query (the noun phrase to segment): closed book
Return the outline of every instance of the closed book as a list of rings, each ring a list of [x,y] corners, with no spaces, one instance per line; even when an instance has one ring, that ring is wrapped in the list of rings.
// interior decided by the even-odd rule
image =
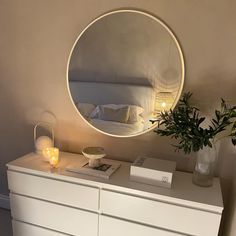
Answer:
[[[76,173],[89,175],[97,177],[106,178],[104,179],[109,179],[112,174],[120,167],[120,164],[116,163],[118,164],[101,163],[98,167],[90,167],[88,163],[87,163],[82,166],[77,167],[73,166],[69,167],[71,166],[66,167],[66,170],[71,172],[75,172]]]
[[[145,157],[138,157],[135,161],[131,166],[130,171],[130,180],[143,183],[164,187],[171,188],[172,181],[173,177],[173,174],[176,168],[176,162],[172,161],[158,159]]]

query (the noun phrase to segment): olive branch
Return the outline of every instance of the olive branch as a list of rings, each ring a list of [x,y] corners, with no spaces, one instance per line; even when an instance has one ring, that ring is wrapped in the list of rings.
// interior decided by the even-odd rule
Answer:
[[[230,107],[232,106],[227,105],[224,99],[221,99],[221,105],[220,110],[215,110],[214,116],[211,120],[210,124],[207,129],[200,126],[204,121],[206,117],[201,117],[198,108],[190,104],[190,99],[193,93],[187,92],[186,94],[185,92],[177,105],[174,110],[167,111],[161,112],[158,121],[158,127],[155,131],[158,135],[163,136],[169,136],[172,138],[179,140],[178,145],[174,145],[176,148],[176,150],[183,150],[186,155],[192,152],[196,152],[206,146],[212,147],[216,136],[220,133],[226,130],[227,127],[232,126],[227,136],[230,137],[233,145],[236,145],[236,106]]]

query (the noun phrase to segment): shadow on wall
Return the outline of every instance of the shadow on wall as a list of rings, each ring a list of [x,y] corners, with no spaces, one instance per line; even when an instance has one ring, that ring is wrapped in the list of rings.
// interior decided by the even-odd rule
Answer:
[[[1,87],[3,88],[0,95],[1,99],[0,100],[1,113],[0,120],[0,181],[1,181],[0,185],[4,187],[0,190],[0,194],[8,194],[7,180],[6,171],[6,163],[17,158],[21,155],[31,152],[33,149],[33,129],[32,125],[27,124],[24,118],[24,113],[22,113],[23,109],[19,106],[16,100],[14,100],[14,94],[9,93],[2,85]]]
[[[236,217],[235,213],[236,205],[236,176],[235,172],[236,168],[236,147],[234,147],[229,139],[226,139],[222,141],[222,143],[221,148],[219,153],[218,168],[218,172],[221,179],[221,186],[223,195],[224,207],[221,224],[223,226],[225,226],[224,229],[227,229],[229,231],[223,233],[223,227],[220,228],[220,232],[219,235],[226,236],[235,236],[231,234],[228,233],[231,232],[235,232],[236,229]],[[233,226],[235,229],[233,230],[232,231]],[[233,219],[232,221],[228,219]]]
[[[224,229],[225,229],[224,235],[222,231],[220,235],[225,236],[235,236],[236,226],[236,187],[236,174],[234,174],[232,183],[231,184],[230,188],[230,192],[227,205],[226,205],[227,217],[224,217],[223,219],[223,223],[221,224],[225,225]],[[236,173],[236,160],[234,156],[234,161],[232,164],[234,169],[234,173]],[[230,219],[232,220],[227,220]]]
[[[155,158],[172,160],[177,162],[177,170],[191,171],[193,170],[195,155],[186,155],[180,152],[175,152],[174,147],[170,145],[173,144],[173,140],[167,137],[158,137],[157,134],[152,131],[138,136],[126,138],[122,138],[109,136],[101,133],[90,127],[84,120],[81,127],[81,123],[72,123],[65,121],[59,121],[57,127],[61,127],[55,131],[57,139],[56,140],[56,144],[61,150],[76,153],[80,153],[83,148],[90,146],[102,146],[105,150],[107,154],[107,158],[119,160],[132,162],[139,156],[146,156]]]

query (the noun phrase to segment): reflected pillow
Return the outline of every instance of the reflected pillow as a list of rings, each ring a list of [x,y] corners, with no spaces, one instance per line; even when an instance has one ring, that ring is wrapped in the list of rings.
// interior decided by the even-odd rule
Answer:
[[[77,107],[79,111],[84,117],[88,118],[95,109],[95,105],[94,104],[86,103],[77,103]]]
[[[130,107],[129,116],[127,123],[131,124],[140,121],[140,117],[141,117],[144,110],[142,107],[134,105],[122,104],[104,104],[106,105],[101,105],[97,106],[95,110],[91,113],[90,117],[93,118],[98,118],[98,115],[100,111],[100,107],[105,107],[109,108],[116,109],[129,106]]]
[[[132,124],[133,123],[139,122],[140,120],[141,118],[142,120],[142,114],[144,111],[144,109],[142,107],[134,105],[130,105],[130,115],[128,121],[128,123]]]
[[[98,117],[99,119],[107,121],[111,121],[123,123],[127,123],[127,122],[129,118],[130,107],[128,106],[126,106],[118,108],[112,108],[104,106],[99,106],[99,112]]]

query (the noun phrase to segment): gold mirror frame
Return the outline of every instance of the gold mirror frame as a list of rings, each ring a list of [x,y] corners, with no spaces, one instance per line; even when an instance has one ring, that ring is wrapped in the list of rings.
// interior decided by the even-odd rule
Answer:
[[[181,71],[182,71],[180,84],[178,92],[176,97],[171,107],[172,110],[175,107],[179,100],[183,89],[185,74],[185,67],[183,54],[179,43],[176,37],[170,28],[162,21],[156,17],[148,13],[142,11],[136,10],[115,10],[117,11],[112,11],[107,13],[100,16],[95,19],[84,28],[75,41],[70,52],[69,57],[67,63],[67,70],[66,74],[67,86],[68,93],[71,101],[75,109],[81,118],[91,127],[101,133],[114,137],[134,137],[151,131],[156,128],[158,124],[157,123],[152,126],[152,127],[141,132],[136,133],[129,135],[115,135],[117,134],[108,133],[104,131],[99,129],[86,120],[84,116],[78,110],[72,97],[69,85],[69,68],[72,55],[73,52],[82,35],[85,33],[88,28],[101,19],[110,15],[114,14],[127,12],[132,13],[141,14],[148,17],[152,19],[162,26],[169,34],[175,43],[176,46],[178,50],[181,63]]]

